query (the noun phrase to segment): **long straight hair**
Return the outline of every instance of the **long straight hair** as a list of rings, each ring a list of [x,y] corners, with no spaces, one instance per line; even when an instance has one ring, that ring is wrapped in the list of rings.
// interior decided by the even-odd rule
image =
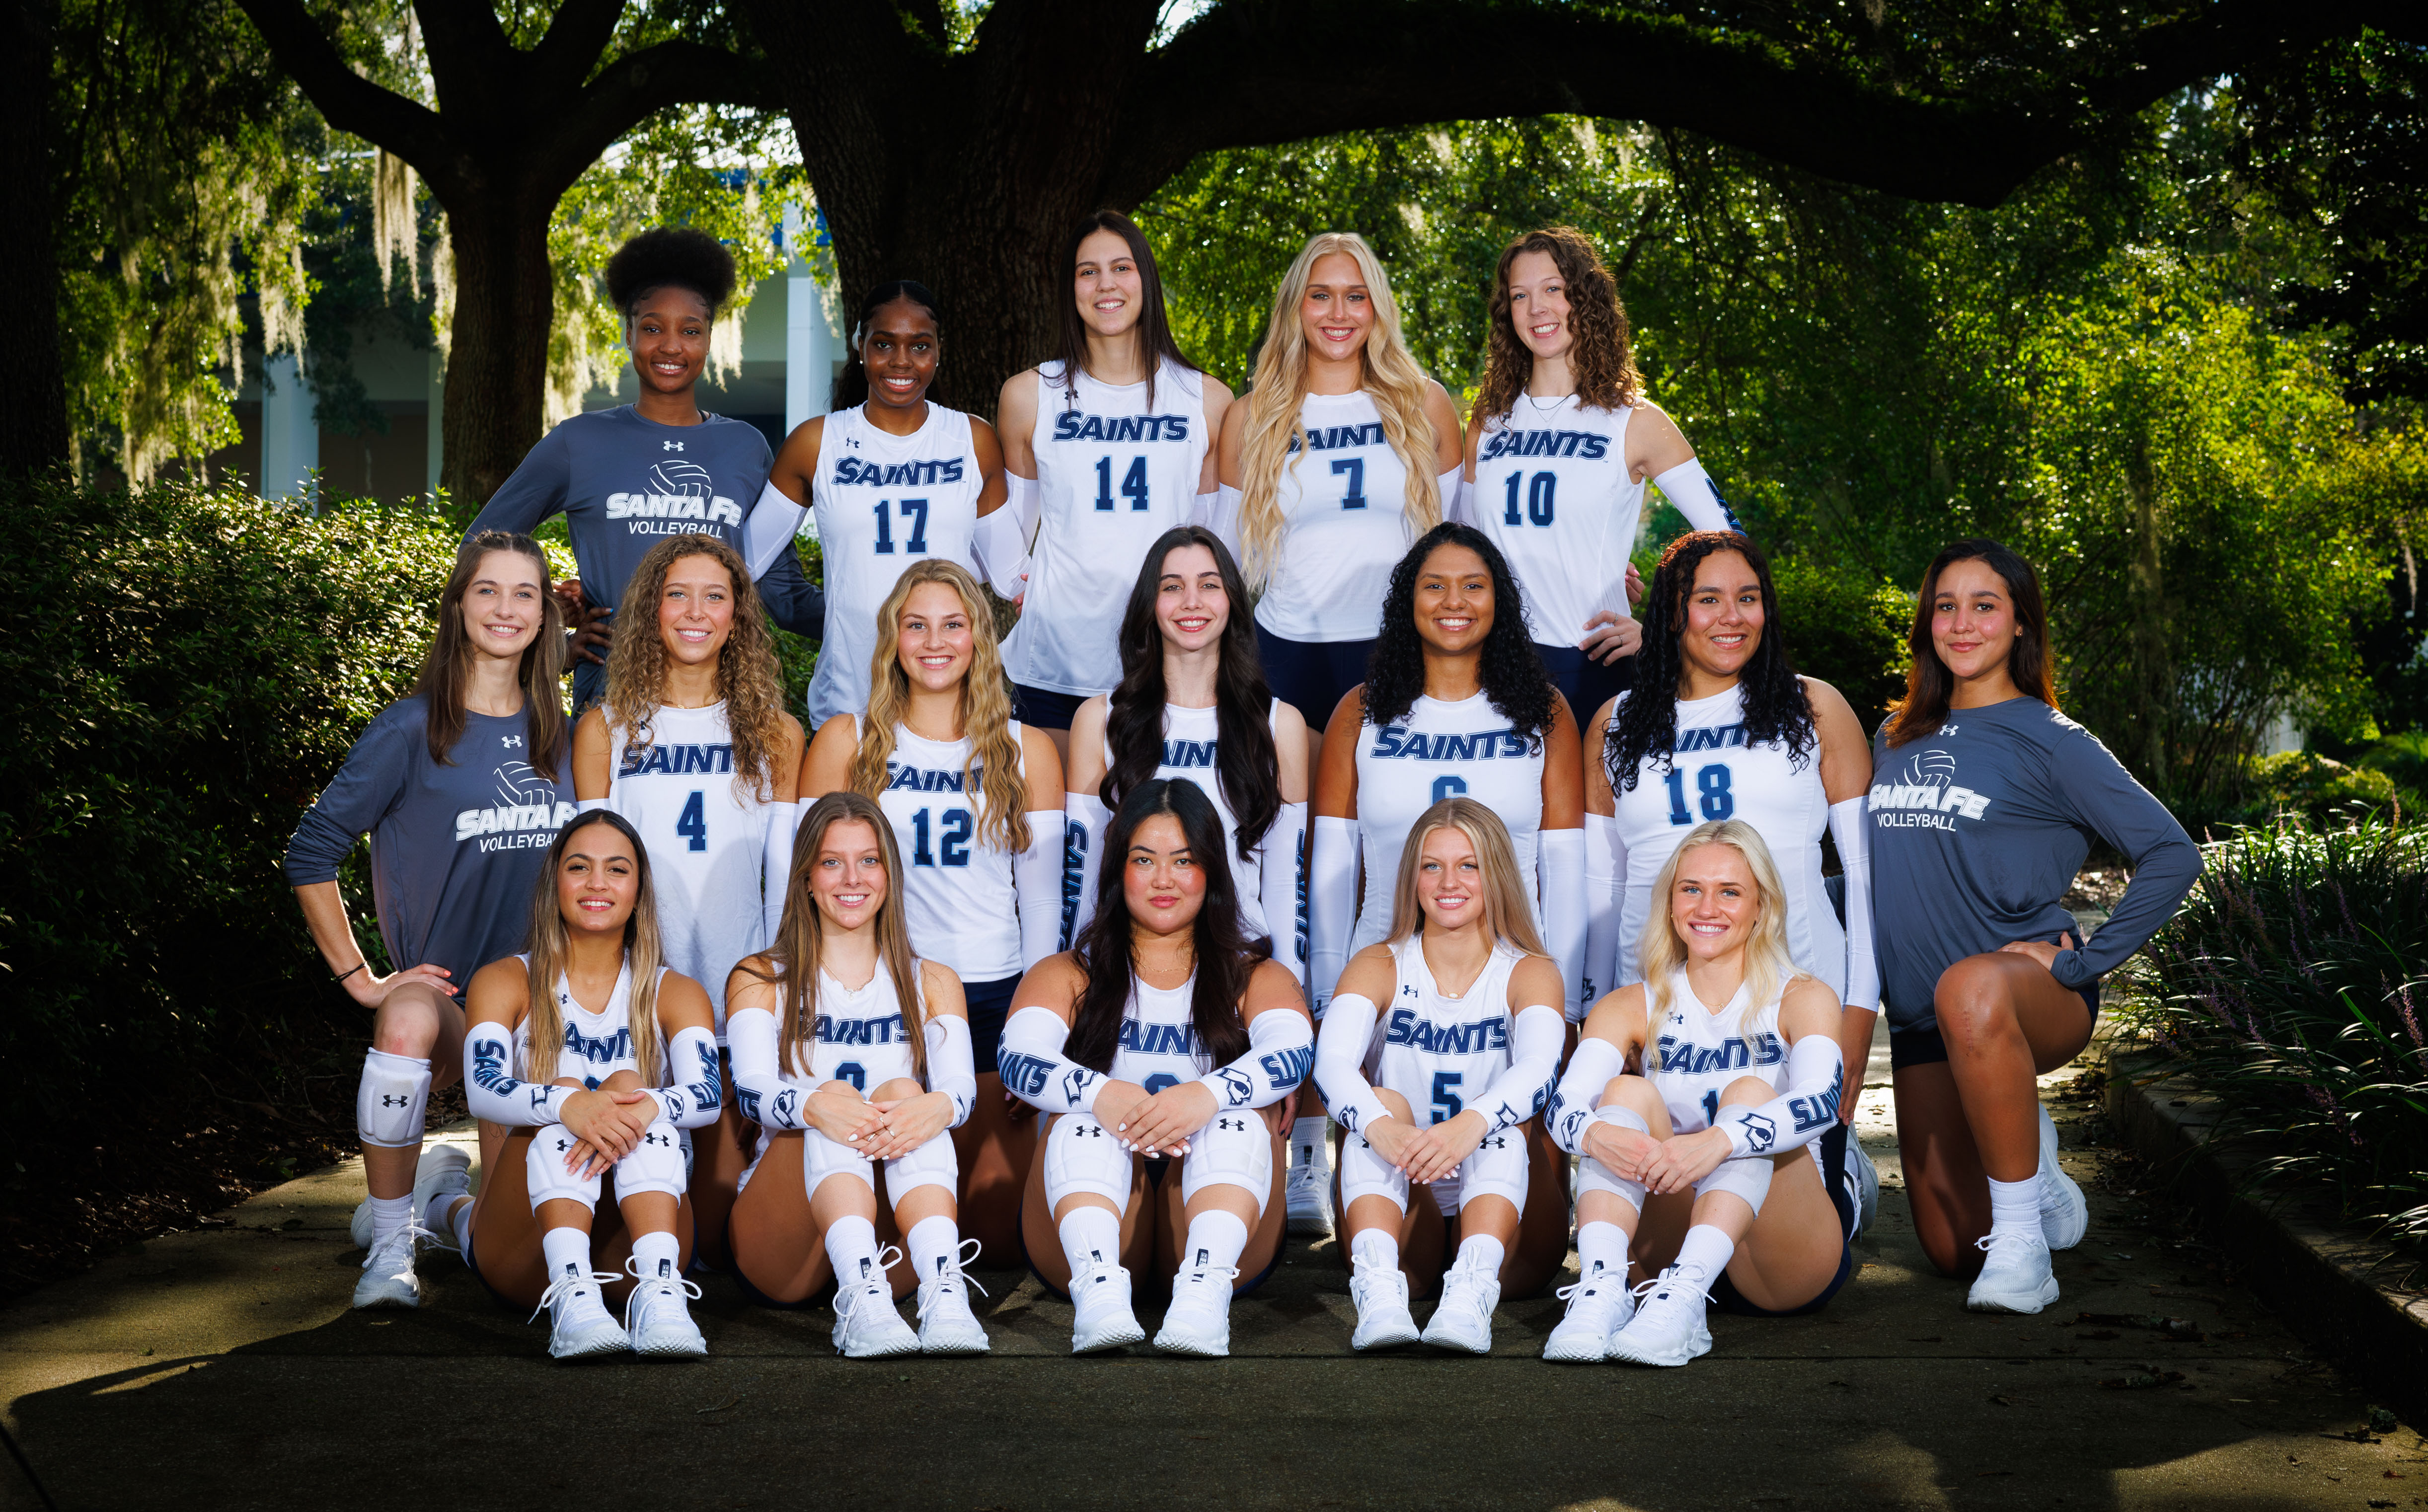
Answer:
[[[1423,842],[1437,829],[1456,829],[1468,838],[1481,865],[1486,929],[1495,943],[1505,943],[1530,956],[1548,956],[1534,925],[1509,834],[1499,814],[1478,800],[1455,795],[1435,803],[1417,819],[1403,847],[1393,896],[1389,942],[1396,943],[1419,933],[1426,922],[1417,893],[1417,877]]]
[[[528,763],[552,780],[563,771],[568,739],[560,680],[563,670],[565,625],[562,606],[552,589],[550,568],[543,549],[528,534],[493,530],[481,533],[461,546],[439,604],[435,633],[417,676],[412,695],[424,700],[426,743],[435,764],[451,765],[452,747],[462,738],[467,720],[465,698],[474,649],[464,621],[463,600],[484,557],[494,551],[515,552],[536,563],[542,600],[542,620],[535,638],[522,652],[517,677],[524,697]]]
[[[636,860],[634,903],[623,929],[624,965],[631,975],[628,1017],[637,1072],[643,1086],[657,1087],[662,1076],[661,1032],[657,1019],[657,992],[664,955],[648,850],[637,830],[625,817],[609,810],[597,810],[577,817],[559,829],[534,890],[529,924],[526,1013],[531,1060],[524,1079],[543,1086],[555,1078],[558,1055],[565,1042],[566,1027],[556,994],[569,953],[570,935],[558,897],[559,876],[571,837],[583,830],[603,825],[617,831],[630,843]]]
[[[673,564],[693,556],[710,556],[725,569],[732,584],[731,626],[718,657],[715,681],[717,698],[723,701],[732,749],[733,789],[763,800],[771,795],[776,748],[782,732],[783,698],[773,633],[743,558],[733,548],[714,535],[685,534],[667,537],[649,549],[633,572],[622,599],[626,627],[611,640],[606,674],[605,716],[611,731],[627,741],[630,755],[645,752],[654,744],[653,715],[664,705],[668,658],[656,616]]]
[[[1049,274],[1049,288],[1055,291],[1060,314],[1058,322],[1058,343],[1065,408],[1076,407],[1076,374],[1087,370],[1090,330],[1078,311],[1075,285],[1076,255],[1083,241],[1101,231],[1113,233],[1124,241],[1141,280],[1141,308],[1133,331],[1146,376],[1148,407],[1155,403],[1155,383],[1163,361],[1192,371],[1200,370],[1180,350],[1171,328],[1164,291],[1154,254],[1141,230],[1130,218],[1117,210],[1103,207],[1080,219],[1065,238],[1060,260]]]
[[[1096,912],[1082,930],[1072,953],[1086,978],[1065,1051],[1075,1062],[1108,1075],[1119,1044],[1120,1026],[1136,983],[1136,945],[1123,881],[1131,837],[1141,824],[1161,814],[1178,820],[1192,856],[1213,858],[1222,853],[1221,818],[1199,786],[1187,781],[1156,779],[1131,790],[1108,828],[1101,853]],[[1232,869],[1226,864],[1200,864],[1206,890],[1192,928],[1194,973],[1191,1017],[1198,1043],[1220,1066],[1245,1053],[1249,1043],[1240,1010],[1251,976],[1271,954],[1270,940],[1243,941]]]
[[[1590,239],[1573,227],[1557,225],[1518,235],[1501,251],[1488,298],[1486,369],[1479,388],[1474,413],[1489,420],[1507,416],[1533,377],[1534,355],[1517,333],[1511,311],[1510,283],[1514,260],[1528,252],[1550,255],[1566,285],[1571,343],[1567,357],[1583,406],[1615,412],[1632,405],[1643,390],[1632,357],[1630,324],[1613,274]]]
[[[2018,554],[1994,539],[1966,538],[1949,545],[1933,559],[1923,579],[1909,636],[1910,666],[1907,697],[1893,708],[1887,744],[1898,747],[1935,731],[1945,722],[1955,679],[1940,657],[1931,634],[1937,586],[1944,571],[1960,561],[1984,561],[2006,583],[2020,633],[2010,649],[2008,674],[2021,693],[2058,709],[2044,599],[2034,569]]]
[[[1020,742],[1011,730],[1011,710],[992,614],[975,579],[965,568],[946,559],[929,558],[914,564],[902,574],[878,613],[878,644],[871,658],[871,695],[847,778],[851,790],[872,799],[879,797],[890,779],[889,761],[895,748],[894,732],[910,702],[910,681],[899,658],[900,616],[914,588],[935,583],[953,589],[971,626],[974,652],[960,693],[959,720],[971,748],[964,767],[964,790],[981,797],[975,836],[981,845],[1016,854],[1027,850],[1032,839],[1025,816],[1026,792]]]
[[[1315,264],[1325,255],[1344,254],[1355,262],[1374,310],[1374,321],[1361,352],[1362,386],[1372,396],[1387,442],[1406,467],[1403,511],[1413,537],[1440,523],[1444,507],[1436,487],[1435,437],[1425,409],[1427,377],[1408,349],[1384,268],[1366,241],[1354,233],[1328,232],[1314,236],[1292,262],[1276,290],[1246,403],[1248,414],[1240,455],[1243,498],[1239,517],[1246,578],[1260,591],[1270,582],[1284,528],[1278,497],[1282,468],[1300,466],[1307,453],[1301,407],[1306,392],[1307,347],[1301,309]]]
[[[1697,847],[1716,844],[1732,847],[1742,855],[1756,884],[1758,913],[1753,932],[1744,947],[1746,1003],[1736,1028],[1740,1032],[1750,1016],[1777,1000],[1787,985],[1804,975],[1795,965],[1785,933],[1786,900],[1779,871],[1761,833],[1745,820],[1729,819],[1699,824],[1681,841],[1653,881],[1650,912],[1639,943],[1639,961],[1649,999],[1648,1020],[1655,1026],[1669,1010],[1673,977],[1687,956],[1672,921],[1674,889],[1683,856]],[[1659,1071],[1657,1054],[1645,1057],[1646,1076],[1651,1079]]]
[[[779,1025],[782,1061],[797,1074],[807,1074],[815,1029],[817,988],[827,922],[812,893],[811,879],[827,833],[836,823],[858,822],[868,825],[877,837],[886,876],[886,894],[875,917],[880,967],[894,984],[915,1074],[924,1083],[927,1068],[924,996],[918,960],[911,951],[902,899],[904,877],[892,827],[876,802],[857,792],[843,791],[823,795],[802,816],[795,841],[780,920],[766,957],[774,969],[766,972],[746,964],[742,968],[763,981],[781,984],[783,1003]]]
[[[1152,778],[1163,762],[1166,693],[1162,627],[1157,611],[1165,563],[1172,552],[1192,546],[1205,546],[1214,557],[1230,608],[1219,645],[1217,682],[1218,779],[1236,823],[1235,846],[1241,861],[1251,858],[1281,810],[1277,755],[1271,726],[1271,698],[1254,629],[1251,602],[1236,562],[1217,534],[1202,526],[1185,525],[1167,530],[1148,550],[1124,612],[1119,640],[1124,676],[1107,699],[1107,734],[1112,756],[1098,794],[1108,809],[1119,810],[1124,796]]]

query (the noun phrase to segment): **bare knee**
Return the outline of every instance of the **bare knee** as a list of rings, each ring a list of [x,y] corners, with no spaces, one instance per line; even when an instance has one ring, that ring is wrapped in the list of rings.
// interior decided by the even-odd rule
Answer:
[[[1993,954],[1980,954],[1959,961],[1943,972],[1935,987],[1934,1008],[1944,1038],[1971,1041],[2013,1022],[2013,1008],[2008,963]]]
[[[1378,1089],[1377,1097],[1394,1118],[1413,1124],[1414,1120],[1409,1103],[1403,1094],[1388,1089]]]
[[[1719,1099],[1721,1106],[1758,1107],[1771,1101],[1777,1094],[1769,1083],[1758,1077],[1747,1076],[1734,1078],[1722,1090]]]
[[[1643,1076],[1620,1075],[1606,1084],[1598,1106],[1624,1108],[1641,1117],[1657,1137],[1666,1137],[1666,1106],[1657,1090]]]
[[[820,1085],[816,1090],[823,1093],[835,1093],[858,1097],[862,1095],[861,1090],[848,1082],[838,1080],[830,1080]]]
[[[624,1069],[615,1072],[601,1081],[599,1090],[605,1092],[617,1093],[642,1090],[640,1078],[636,1071]]]
[[[388,994],[375,1012],[370,1047],[383,1053],[416,1059],[428,1058],[436,1044],[440,1034],[442,1019],[436,991],[418,982],[403,985]]]
[[[899,1100],[920,1095],[925,1091],[914,1078],[897,1077],[880,1084],[870,1095],[872,1100]]]

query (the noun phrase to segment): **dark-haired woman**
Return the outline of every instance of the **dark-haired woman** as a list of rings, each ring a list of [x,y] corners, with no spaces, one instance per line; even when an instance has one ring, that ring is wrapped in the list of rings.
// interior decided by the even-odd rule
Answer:
[[[989,1340],[969,1307],[956,1198],[958,1162],[950,1131],[970,1117],[977,1091],[960,983],[947,967],[914,956],[906,921],[902,862],[890,821],[876,802],[855,792],[828,792],[805,814],[776,944],[732,972],[733,1075],[738,1096],[763,1134],[731,1222],[736,1270],[763,1299],[796,1304],[835,1278],[833,1344],[846,1357],[985,1353]],[[918,1290],[918,1333],[900,1320],[889,1271],[908,1254]],[[879,1246],[876,1167],[881,1162],[891,1217],[904,1247]]]
[[[1053,1116],[1034,1164],[1025,1224],[1032,1268],[1075,1303],[1075,1354],[1135,1343],[1145,1337],[1131,1309],[1131,1266],[1170,1265],[1177,1274],[1157,1348],[1212,1357],[1228,1354],[1228,1307],[1244,1273],[1253,1286],[1279,1255],[1283,1224],[1274,1158],[1280,1137],[1271,1109],[1302,1081],[1312,1060],[1312,1028],[1295,983],[1257,942],[1243,940],[1220,817],[1202,790],[1187,781],[1149,780],[1127,794],[1105,838],[1097,908],[1071,952],[1047,959],[1024,980],[998,1055],[1006,1088]]]
[[[1025,583],[998,571],[993,586],[1007,598],[1023,598],[1021,617],[1005,642],[1005,660],[1023,724],[1047,731],[1068,764],[1073,719],[1081,701],[1112,690],[1125,670],[1114,633],[1136,566],[1161,534],[1194,518],[1216,485],[1212,446],[1231,400],[1229,388],[1190,363],[1173,337],[1154,254],[1137,224],[1117,211],[1098,210],[1075,226],[1048,277],[1058,287],[1067,278],[1057,357],[1013,376],[1003,387],[998,411],[1013,511],[991,529],[1012,534],[1000,554],[1012,561],[1035,526],[1035,546]]]
[[[1780,871],[1783,896],[1774,900],[1795,966],[1826,984],[1845,1006],[1841,1056],[1859,1080],[1878,1009],[1863,804],[1870,776],[1869,753],[1852,708],[1834,687],[1794,672],[1766,558],[1747,537],[1732,532],[1698,532],[1669,545],[1646,596],[1637,684],[1598,710],[1586,764],[1587,997],[1642,980],[1637,953],[1659,911],[1653,883],[1682,837],[1700,825],[1735,818],[1759,833]],[[1861,1216],[1878,1181],[1849,1132],[1858,1098],[1849,1095],[1840,1106],[1840,1125],[1817,1150],[1826,1177]],[[1845,877],[1843,928],[1824,887],[1821,842],[1825,829],[1833,836]]]
[[[633,1351],[648,1356],[700,1357],[707,1348],[686,1307],[699,1289],[683,1279],[691,1227],[681,1132],[714,1121],[722,1103],[708,997],[699,984],[662,964],[647,848],[630,823],[615,814],[592,813],[561,829],[527,909],[529,951],[486,964],[471,981],[463,1054],[468,1100],[476,1118],[513,1131],[485,1162],[478,1198],[442,1192],[430,1203],[431,1224],[453,1231],[467,1264],[496,1297],[551,1313],[550,1356],[562,1359]],[[607,1313],[600,1287],[631,1277],[622,1324]],[[602,1176],[613,1172],[615,1223],[601,1233],[596,1222]]]
[[[984,556],[1010,549],[1000,535],[983,532],[980,521],[999,511],[1006,498],[1001,450],[987,421],[928,401],[942,360],[941,317],[935,296],[916,281],[899,280],[876,287],[862,301],[853,334],[851,359],[836,379],[832,411],[796,427],[779,453],[752,525],[748,552],[755,567],[763,551],[782,551],[805,508],[815,508],[829,608],[826,635],[807,699],[812,727],[867,707],[869,667],[878,635],[878,612],[904,570],[920,559],[943,558],[982,572]]]
[[[2057,712],[2046,613],[2035,572],[2017,554],[1993,540],[1954,543],[1929,565],[1911,625],[1909,693],[1875,739],[1869,807],[1879,971],[1891,1033],[1898,1138],[1918,1240],[1936,1267],[1958,1277],[1978,1269],[1966,1300],[1971,1310],[2036,1313],[2059,1298],[2050,1253],[2080,1241],[2088,1221],[2083,1195],[2058,1165],[2056,1129],[2037,1097],[2036,1078],[2066,1063],[2086,1044],[2096,1018],[2101,977],[2127,961],[2173,913],[2200,874],[2201,856],[2174,816],[2088,731]],[[2132,882],[2096,935],[2085,940],[2061,902],[2096,836],[2130,860]]]
[[[465,1020],[459,998],[482,964],[520,948],[545,847],[573,813],[568,736],[558,686],[563,652],[562,617],[544,552],[529,536],[484,531],[462,547],[438,607],[437,629],[412,692],[373,719],[294,835],[284,864],[315,941],[337,983],[374,1017],[356,1108],[369,1196],[355,1215],[354,1241],[368,1251],[354,1307],[418,1307],[416,1178],[424,1205],[439,1189],[463,1190],[469,1162],[451,1145],[421,1155],[425,1110],[433,1087],[452,1084],[460,1071]],[[358,945],[337,879],[344,859],[368,831],[375,910],[391,973],[375,974]]]
[[[488,499],[466,537],[495,530],[528,534],[554,514],[566,515],[581,575],[577,583],[583,619],[574,650],[574,708],[579,715],[602,697],[609,631],[630,578],[648,550],[670,534],[705,534],[738,549],[768,475],[771,452],[755,426],[699,409],[696,389],[706,364],[714,324],[736,282],[732,256],[713,236],[693,228],[656,228],[631,238],[610,261],[606,273],[610,297],[622,318],[640,393],[635,403],[571,416],[550,431]],[[795,553],[771,548],[752,557],[760,594],[777,624],[814,639],[824,633],[824,596],[803,578]],[[779,544],[790,547],[789,522]]]
[[[1554,226],[1514,238],[1501,255],[1489,301],[1487,366],[1468,427],[1463,516],[1501,546],[1528,596],[1542,660],[1580,717],[1628,685],[1628,667],[1642,631],[1630,613],[1624,584],[1649,479],[1697,530],[1733,531],[1737,523],[1674,420],[1646,397],[1632,359],[1630,326],[1614,277],[1590,240],[1571,227]]]

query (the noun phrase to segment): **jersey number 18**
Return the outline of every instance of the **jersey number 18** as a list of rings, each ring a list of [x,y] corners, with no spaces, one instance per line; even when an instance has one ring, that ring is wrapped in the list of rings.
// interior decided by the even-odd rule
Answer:
[[[1696,774],[1696,783],[1699,796],[1698,805],[1704,819],[1714,821],[1729,819],[1733,814],[1731,768],[1725,764],[1715,764],[1700,767]],[[1673,765],[1665,779],[1670,806],[1670,823],[1681,826],[1693,823],[1695,817],[1685,795],[1683,771]]]

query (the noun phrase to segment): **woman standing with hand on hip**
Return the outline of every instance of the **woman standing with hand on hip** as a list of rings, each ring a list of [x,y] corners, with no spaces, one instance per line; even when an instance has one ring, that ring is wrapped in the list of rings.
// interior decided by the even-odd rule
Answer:
[[[1006,382],[997,413],[1012,507],[984,528],[1005,538],[1000,550],[988,543],[994,591],[1022,602],[1021,617],[1004,643],[1004,659],[1021,721],[1048,734],[1067,765],[1073,719],[1083,700],[1108,693],[1123,678],[1122,653],[1114,636],[1138,567],[1150,544],[1170,529],[1191,521],[1217,486],[1213,452],[1232,393],[1184,357],[1172,335],[1155,257],[1138,225],[1118,211],[1098,210],[1075,225],[1049,276],[1062,298],[1058,356]],[[1036,545],[1023,583],[1017,563],[1033,526]]]

